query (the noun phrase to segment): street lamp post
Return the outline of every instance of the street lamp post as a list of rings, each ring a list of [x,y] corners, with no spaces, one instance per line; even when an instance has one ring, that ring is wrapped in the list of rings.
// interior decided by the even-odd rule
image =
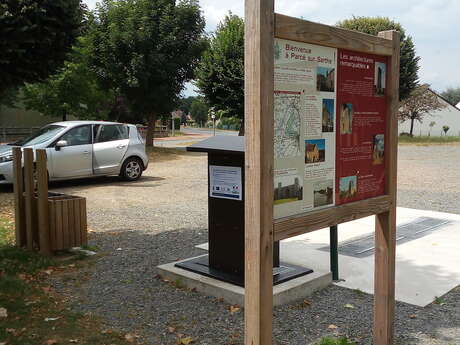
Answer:
[[[211,117],[213,121],[213,130],[214,134],[213,134],[215,137],[215,130],[216,132],[215,123],[215,116],[216,118],[214,111],[211,115]]]

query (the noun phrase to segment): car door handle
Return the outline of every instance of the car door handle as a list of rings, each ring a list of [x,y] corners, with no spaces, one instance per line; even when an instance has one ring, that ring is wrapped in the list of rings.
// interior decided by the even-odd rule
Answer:
[[[126,147],[126,145],[121,145],[121,144],[117,146],[117,148],[122,149]]]
[[[83,155],[84,153],[85,155],[91,153],[88,151],[83,151]]]

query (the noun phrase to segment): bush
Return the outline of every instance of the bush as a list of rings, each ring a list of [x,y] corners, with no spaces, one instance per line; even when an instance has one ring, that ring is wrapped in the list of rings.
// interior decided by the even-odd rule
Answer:
[[[224,117],[220,119],[216,126],[216,127],[220,129],[235,130],[239,130],[241,125],[241,120],[235,117]]]
[[[174,129],[179,130],[180,128],[181,123],[181,119],[179,118],[174,118]]]

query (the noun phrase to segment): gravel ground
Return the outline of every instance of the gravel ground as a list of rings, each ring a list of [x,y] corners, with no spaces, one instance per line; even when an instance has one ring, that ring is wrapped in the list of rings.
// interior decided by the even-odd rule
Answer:
[[[398,172],[398,206],[420,209],[433,210],[443,212],[460,214],[460,145],[440,145],[426,146],[400,145],[399,149]]]
[[[108,326],[139,334],[145,343],[153,345],[173,345],[178,333],[193,337],[196,344],[207,345],[243,344],[243,311],[231,313],[227,304],[220,301],[160,280],[157,275],[157,265],[201,254],[194,246],[207,240],[206,156],[185,154],[164,157],[150,166],[143,179],[135,183],[124,183],[115,178],[108,178],[53,184],[55,190],[87,197],[91,244],[99,248],[100,258],[78,275],[78,279],[57,279],[53,283],[58,290],[73,299],[74,310],[94,313],[103,317]],[[311,296],[308,303],[300,301],[274,309],[274,345],[309,344],[326,335],[346,335],[360,344],[371,344],[373,296],[336,286],[332,286]],[[460,146],[401,146],[400,151],[399,206],[460,213],[460,201],[455,197],[460,189],[459,170]],[[435,304],[422,308],[397,302],[396,317],[396,345],[460,345],[460,287],[442,297],[442,304]],[[352,304],[355,308],[345,308],[344,304]],[[338,328],[328,328],[333,324]]]

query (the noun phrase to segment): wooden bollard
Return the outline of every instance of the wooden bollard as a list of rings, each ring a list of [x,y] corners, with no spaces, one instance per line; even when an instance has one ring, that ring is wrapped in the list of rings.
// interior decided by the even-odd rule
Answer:
[[[25,206],[23,194],[24,192],[24,185],[22,165],[22,152],[20,147],[14,147],[12,151],[13,151],[13,184],[14,192],[15,214],[15,245],[21,247],[26,246],[27,242],[26,228],[25,215]]]
[[[39,241],[40,252],[44,255],[51,255],[51,246],[49,224],[48,188],[48,182],[47,161],[46,150],[42,149],[38,149],[36,152],[36,161],[37,183],[37,191],[38,197],[37,201],[38,205],[37,209],[38,211],[38,219]]]
[[[26,233],[27,239],[26,241],[27,249],[32,250],[34,249],[34,235],[36,232],[36,224],[34,214],[34,174],[33,149],[29,148],[24,148],[24,181],[25,205]]]

